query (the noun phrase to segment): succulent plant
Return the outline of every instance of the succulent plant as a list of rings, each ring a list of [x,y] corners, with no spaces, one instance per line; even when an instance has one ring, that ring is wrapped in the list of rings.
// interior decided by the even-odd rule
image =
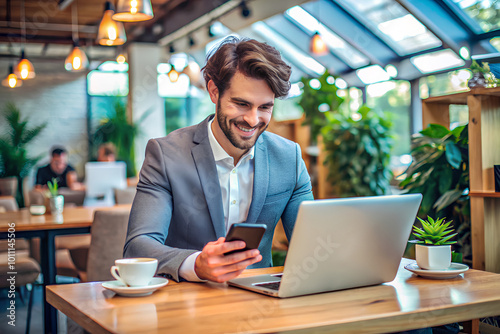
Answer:
[[[457,235],[457,233],[451,234],[454,230],[449,226],[453,221],[446,222],[444,218],[438,218],[435,220],[431,217],[429,215],[427,220],[424,220],[418,217],[417,217],[422,224],[422,229],[415,226],[413,226],[414,235],[418,240],[413,241],[419,244],[432,245],[450,245],[455,243],[458,241],[448,241],[452,238]]]
[[[58,196],[58,182],[56,178],[52,178],[52,182],[50,181],[47,182],[47,184],[49,191],[49,195],[52,197]]]

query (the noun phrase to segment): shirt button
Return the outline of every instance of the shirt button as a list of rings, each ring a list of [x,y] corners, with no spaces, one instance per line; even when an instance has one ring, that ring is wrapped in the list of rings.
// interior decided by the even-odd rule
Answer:
[[[236,205],[236,200],[234,200],[230,203],[234,205],[235,203]]]
[[[237,172],[236,169],[233,169],[232,172],[234,174]]]

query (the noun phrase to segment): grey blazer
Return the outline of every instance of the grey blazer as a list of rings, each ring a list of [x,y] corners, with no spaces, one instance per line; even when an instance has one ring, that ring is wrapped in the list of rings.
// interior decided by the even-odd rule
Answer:
[[[216,167],[208,136],[208,122],[213,115],[196,125],[177,130],[165,137],[151,140],[147,144],[145,160],[141,170],[135,198],[132,206],[124,252],[124,257],[153,257],[159,260],[158,272],[179,281],[179,267],[186,258],[193,253],[200,250],[208,243],[226,235],[222,199]],[[281,217],[288,240],[290,240],[300,202],[313,199],[310,179],[297,144],[271,133],[264,132],[256,142],[254,155],[255,163],[254,186],[251,204],[246,223],[267,224],[267,229],[259,247],[263,260],[251,267],[268,267],[272,265],[271,247],[275,226]]]

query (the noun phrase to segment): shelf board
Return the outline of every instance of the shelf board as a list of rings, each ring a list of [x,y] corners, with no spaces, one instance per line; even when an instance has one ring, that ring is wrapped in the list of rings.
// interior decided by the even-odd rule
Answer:
[[[490,191],[470,191],[469,194],[469,196],[476,197],[491,197],[500,198],[500,192]]]
[[[496,87],[494,88],[477,88],[467,91],[446,95],[431,97],[422,100],[425,103],[452,104],[458,104],[467,105],[467,97],[470,95],[481,95],[500,96],[500,87]]]

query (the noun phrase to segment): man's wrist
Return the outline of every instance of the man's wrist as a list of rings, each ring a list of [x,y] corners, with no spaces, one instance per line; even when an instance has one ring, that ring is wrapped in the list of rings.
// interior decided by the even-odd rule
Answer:
[[[198,276],[196,272],[196,262],[201,252],[200,251],[192,254],[185,259],[181,265],[179,269],[179,276],[180,276],[184,279],[191,282],[203,282],[207,281],[203,279]]]

